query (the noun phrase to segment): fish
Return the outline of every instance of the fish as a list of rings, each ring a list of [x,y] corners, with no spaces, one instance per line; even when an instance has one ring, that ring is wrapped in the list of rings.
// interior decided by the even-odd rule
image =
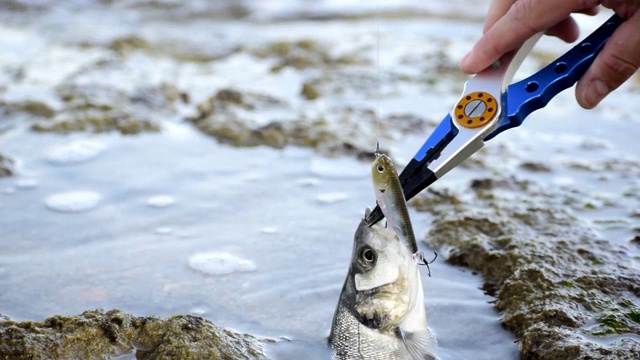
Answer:
[[[437,342],[427,325],[423,288],[417,261],[411,252],[392,229],[385,227],[379,223],[371,225],[366,221],[371,211],[367,209],[355,233],[350,266],[334,314],[329,338],[334,360],[371,359],[410,360],[436,360]]]
[[[377,203],[387,220],[387,224],[391,226],[395,232],[406,245],[413,254],[418,253],[418,249],[415,236],[409,215],[404,194],[399,179],[397,172],[390,158],[377,149],[375,153],[376,159],[372,162],[371,171],[373,186]]]

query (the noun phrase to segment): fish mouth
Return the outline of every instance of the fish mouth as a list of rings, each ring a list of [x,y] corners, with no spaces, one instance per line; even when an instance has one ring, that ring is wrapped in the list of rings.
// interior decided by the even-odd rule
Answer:
[[[369,297],[377,294],[381,292],[382,290],[381,288],[385,286],[386,285],[382,285],[377,287],[365,290],[357,290],[357,295]]]
[[[384,317],[378,313],[374,313],[373,316],[369,317],[361,316],[360,320],[361,324],[371,329],[373,329],[380,330],[382,326],[384,323]]]

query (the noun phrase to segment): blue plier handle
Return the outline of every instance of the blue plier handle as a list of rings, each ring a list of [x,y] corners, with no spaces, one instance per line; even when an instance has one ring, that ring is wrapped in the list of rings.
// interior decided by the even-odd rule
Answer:
[[[550,100],[559,93],[577,82],[589,67],[610,36],[624,20],[618,15],[614,15],[585,39],[559,58],[538,72],[519,82],[509,85],[515,72],[542,34],[539,34],[527,41],[521,48],[506,55],[489,68],[477,74],[466,82],[461,98],[450,113],[443,119],[399,176],[406,200],[410,199],[437,180],[481,148],[484,143],[507,129],[519,126],[530,113],[547,105]],[[368,222],[373,224],[385,217],[377,206],[369,215]]]

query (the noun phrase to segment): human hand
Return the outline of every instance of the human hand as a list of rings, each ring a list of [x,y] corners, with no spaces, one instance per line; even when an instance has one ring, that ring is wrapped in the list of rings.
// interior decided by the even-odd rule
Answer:
[[[460,70],[472,74],[482,71],[508,52],[521,46],[528,38],[541,31],[571,43],[577,39],[579,30],[577,24],[571,17],[571,13],[582,13],[593,15],[597,13],[599,4],[613,10],[626,21],[620,25],[607,42],[590,67],[578,82],[576,88],[576,99],[583,108],[589,109],[595,107],[600,101],[632,76],[640,66],[640,0],[514,0],[493,0],[484,24],[484,33],[472,49],[460,62]]]

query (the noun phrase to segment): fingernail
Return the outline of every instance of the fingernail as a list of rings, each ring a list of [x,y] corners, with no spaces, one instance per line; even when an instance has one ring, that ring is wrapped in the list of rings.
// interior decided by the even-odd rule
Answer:
[[[583,92],[583,101],[590,109],[596,106],[610,91],[609,87],[601,80],[593,80],[589,85]]]

